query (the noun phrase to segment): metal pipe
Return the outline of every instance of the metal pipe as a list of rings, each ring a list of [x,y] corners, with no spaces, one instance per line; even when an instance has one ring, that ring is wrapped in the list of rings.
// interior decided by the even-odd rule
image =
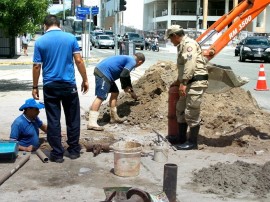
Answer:
[[[44,154],[42,150],[38,149],[36,151],[37,156],[40,158],[43,163],[48,163],[48,159],[49,160],[47,156]]]
[[[12,175],[27,162],[30,158],[30,153],[28,154],[24,154],[20,160],[16,164],[12,166],[11,170],[5,171],[7,172],[3,174],[0,178],[0,185],[1,185]]]
[[[173,145],[165,138],[164,137],[163,135],[162,135],[154,129],[152,129],[157,135],[159,137],[165,142],[169,145],[169,147],[173,149],[175,151],[177,151],[177,148]]]
[[[177,165],[175,164],[171,164],[169,163],[164,165],[164,169],[163,186],[163,190],[166,194],[169,200],[169,202],[176,202],[176,198],[177,180]]]
[[[208,36],[200,42],[199,41],[200,46],[201,46],[210,39],[213,37],[211,36],[214,36],[217,32],[215,29],[214,32],[213,30],[211,34],[208,35],[210,36]]]

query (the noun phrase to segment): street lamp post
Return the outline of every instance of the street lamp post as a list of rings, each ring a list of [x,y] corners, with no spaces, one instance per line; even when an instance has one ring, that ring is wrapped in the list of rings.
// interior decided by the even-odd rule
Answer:
[[[199,24],[200,12],[201,8],[200,10],[200,0],[197,0],[196,15],[196,39],[198,36]]]
[[[65,18],[65,0],[62,1],[63,5],[63,24],[64,26]]]

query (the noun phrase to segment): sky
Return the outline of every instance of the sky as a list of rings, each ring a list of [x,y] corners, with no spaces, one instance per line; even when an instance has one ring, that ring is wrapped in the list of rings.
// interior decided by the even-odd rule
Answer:
[[[64,7],[62,4],[56,4],[52,5],[50,8],[49,6],[48,12],[50,12],[50,14],[55,14],[61,11],[63,11]],[[65,9],[70,9],[71,7],[71,0],[65,0]]]
[[[127,0],[127,5],[126,3],[127,9],[128,10],[124,11],[124,20],[123,24],[126,26],[132,26],[136,28],[141,29],[143,28],[143,5],[144,0]]]
[[[143,28],[143,4],[144,0],[125,0],[127,1],[126,8],[127,6],[127,10],[123,12],[124,14],[123,24],[126,26],[129,26],[141,29]],[[55,14],[63,10],[63,5],[56,4],[52,6],[47,10],[52,14]],[[91,6],[93,5],[97,5],[99,1],[100,0],[85,0],[85,5]],[[70,9],[71,4],[71,0],[65,0],[65,9]]]

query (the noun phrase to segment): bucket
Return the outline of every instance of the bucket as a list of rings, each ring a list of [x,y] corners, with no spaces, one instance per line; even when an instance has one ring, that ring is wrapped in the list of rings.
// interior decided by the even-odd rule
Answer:
[[[167,162],[168,158],[168,148],[164,146],[155,146],[154,149],[154,155],[153,160],[159,162]]]
[[[141,152],[142,148],[140,143],[134,142],[118,142],[113,145],[114,155],[114,171],[115,175],[123,177],[138,176],[140,171],[141,157]]]

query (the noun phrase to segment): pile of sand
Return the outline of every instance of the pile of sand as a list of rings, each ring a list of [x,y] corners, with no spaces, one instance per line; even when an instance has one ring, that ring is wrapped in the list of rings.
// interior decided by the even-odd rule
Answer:
[[[234,197],[240,193],[252,194],[256,197],[260,198],[265,197],[270,191],[270,178],[269,174],[270,170],[270,162],[267,162],[263,165],[251,164],[241,161],[237,161],[231,164],[219,163],[212,165],[208,168],[204,168],[198,171],[199,172],[194,172],[193,181],[191,184],[193,187],[201,192],[219,194],[225,195],[229,197]]]
[[[270,129],[270,114],[260,109],[255,100],[250,93],[241,88],[235,88],[225,93],[217,94],[205,94],[202,106],[201,115],[202,118],[200,134],[198,139],[199,149],[212,152],[233,153],[247,156],[267,152],[270,147],[269,135]],[[143,129],[154,129],[162,131],[164,135],[168,130],[168,94],[170,85],[177,77],[177,73],[176,64],[169,62],[160,62],[150,67],[140,79],[135,82],[133,86],[140,99],[139,101],[132,100],[129,95],[124,94],[120,94],[118,110],[120,116],[127,116],[127,120],[125,124],[132,126],[136,125]],[[240,193],[244,196],[246,192],[263,198],[270,190],[270,180],[269,176],[270,166],[269,162],[262,166],[254,164],[250,164],[238,161],[232,164],[219,163],[208,168],[204,168],[196,173],[194,173],[193,183],[191,188],[204,192],[233,196]],[[102,117],[101,122],[109,122],[109,113],[106,103],[101,110]]]
[[[259,109],[256,102],[250,93],[241,88],[235,88],[225,93],[217,94],[205,94],[202,106],[201,115],[202,119],[201,136],[200,140],[202,144],[207,144],[210,146],[224,146],[231,144],[232,140],[227,135],[235,139],[248,135],[251,138],[269,139],[270,123],[270,114]],[[120,94],[118,102],[118,112],[121,117],[126,116],[127,120],[126,124],[133,125],[138,125],[142,128],[153,128],[160,130],[167,131],[168,101],[168,93],[171,83],[177,79],[177,72],[176,65],[171,62],[165,62],[161,61],[150,67],[141,78],[136,81],[133,85],[135,91],[140,98],[139,101],[135,101],[127,94]],[[101,110],[102,118],[102,122],[109,122],[109,114],[107,105],[104,105]],[[216,141],[211,141],[213,137]],[[216,140],[221,138],[221,140]]]

